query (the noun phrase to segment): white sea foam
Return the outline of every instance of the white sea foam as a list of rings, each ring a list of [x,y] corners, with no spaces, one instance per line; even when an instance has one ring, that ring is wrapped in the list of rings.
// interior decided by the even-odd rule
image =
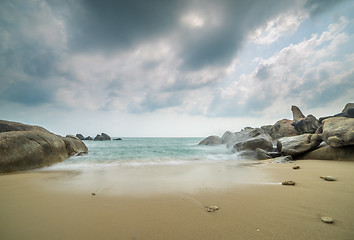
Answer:
[[[160,165],[178,165],[194,163],[230,161],[239,161],[238,156],[227,149],[225,145],[213,146],[209,146],[197,145],[202,138],[126,138],[121,141],[84,141],[89,150],[89,154],[85,156],[73,157],[65,161],[43,169],[44,170],[84,170],[117,167],[138,167]]]

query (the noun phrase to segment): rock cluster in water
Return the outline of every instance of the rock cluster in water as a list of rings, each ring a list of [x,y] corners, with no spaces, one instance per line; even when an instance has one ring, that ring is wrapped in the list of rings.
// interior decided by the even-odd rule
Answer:
[[[76,137],[80,139],[81,140],[87,140],[102,141],[111,140],[111,138],[108,134],[102,133],[101,134],[97,134],[95,138],[89,137],[91,136],[85,137],[81,134],[76,134]],[[119,139],[113,139],[116,140],[122,140],[118,138]]]
[[[84,143],[78,138],[72,135],[68,135],[64,137],[56,135],[41,127],[37,126],[27,125],[20,123],[0,120],[0,172],[9,172],[25,170],[51,165],[51,164],[62,161],[72,156],[87,154],[88,150]]]
[[[247,127],[238,132],[226,131],[221,138],[217,136],[209,136],[198,144],[203,145],[216,145],[225,144],[227,148],[238,154],[243,158],[264,160],[265,159],[280,158],[276,161],[288,161],[294,159],[313,159],[336,160],[354,160],[354,103],[348,103],[344,108],[342,112],[331,116],[323,117],[318,119],[312,115],[305,116],[297,106],[292,106],[293,120],[285,119],[279,120],[273,125],[266,125],[259,128],[255,128]]]

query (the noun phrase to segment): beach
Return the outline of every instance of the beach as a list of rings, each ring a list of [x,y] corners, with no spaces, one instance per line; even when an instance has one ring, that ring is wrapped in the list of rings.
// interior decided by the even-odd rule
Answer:
[[[264,161],[260,164],[235,165],[229,162],[223,163],[209,163],[186,165],[112,169],[106,172],[52,171],[35,171],[0,175],[0,213],[0,239],[322,239],[353,239],[354,233],[354,162],[344,161],[302,160],[295,163],[280,164]],[[324,215],[334,218],[334,224],[326,224],[320,220]],[[321,179],[322,174],[336,177],[337,181],[331,182]],[[286,180],[296,181],[296,186],[285,186],[280,183]],[[219,210],[207,213],[206,208],[211,205],[219,206]],[[293,164],[299,165],[301,169],[293,170]]]

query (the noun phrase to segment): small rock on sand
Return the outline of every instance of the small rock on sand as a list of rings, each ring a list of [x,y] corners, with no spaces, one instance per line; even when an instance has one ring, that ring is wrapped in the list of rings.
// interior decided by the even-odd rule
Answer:
[[[293,166],[293,170],[294,169],[297,170],[295,169],[300,169],[300,166],[296,165],[297,166]]]
[[[334,221],[334,219],[330,217],[321,217],[321,220],[326,223],[333,223]]]
[[[295,185],[295,182],[291,180],[287,181],[282,182],[282,185]]]
[[[210,206],[208,207],[207,208],[207,212],[213,212],[219,209],[219,207],[217,206]]]
[[[319,177],[327,181],[336,181],[337,179],[331,176],[323,176]]]

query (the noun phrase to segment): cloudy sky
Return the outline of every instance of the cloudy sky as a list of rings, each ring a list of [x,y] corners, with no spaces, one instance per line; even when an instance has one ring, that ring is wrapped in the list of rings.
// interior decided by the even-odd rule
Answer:
[[[278,119],[292,118],[290,105],[298,105],[305,115],[313,114],[317,117],[334,114],[341,111],[347,102],[354,102],[354,1],[324,0],[149,0],[104,1],[88,0],[0,0],[0,119],[40,125],[58,134],[79,133],[94,136],[98,133],[105,132],[113,136],[193,136],[222,135],[226,130],[237,131],[246,126],[257,127],[268,124],[274,124]]]

